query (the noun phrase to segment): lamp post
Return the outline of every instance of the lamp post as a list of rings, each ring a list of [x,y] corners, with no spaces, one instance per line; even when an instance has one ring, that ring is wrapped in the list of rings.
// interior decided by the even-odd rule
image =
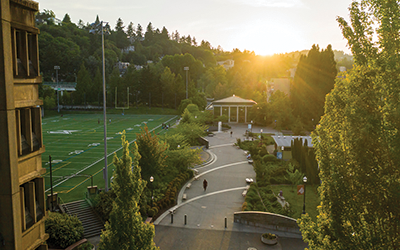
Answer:
[[[263,138],[262,137],[263,129],[260,129],[260,133],[261,145],[262,143]]]
[[[56,69],[56,73],[57,89],[57,107],[58,113],[60,112],[59,103],[59,92],[58,77],[58,71],[60,68],[60,66],[54,66],[55,71]]]
[[[304,194],[303,209],[303,214],[305,214],[305,204],[306,190],[307,177],[305,176],[303,177],[304,187]]]
[[[154,177],[152,176],[150,177],[151,189],[151,207],[153,207],[153,185]]]
[[[107,153],[107,128],[106,123],[107,125],[106,114],[106,93],[105,72],[105,64],[104,43],[104,32],[103,21],[100,22],[100,23],[102,42],[102,58],[103,78],[103,114],[104,134],[104,156],[105,166],[103,169],[103,176],[105,180],[105,190],[107,193],[108,189],[108,174]],[[90,33],[97,33],[99,27],[94,27],[93,28],[94,24],[92,24],[92,30],[90,30]]]
[[[184,69],[186,72],[186,99],[188,99],[188,75],[189,67],[184,67]]]

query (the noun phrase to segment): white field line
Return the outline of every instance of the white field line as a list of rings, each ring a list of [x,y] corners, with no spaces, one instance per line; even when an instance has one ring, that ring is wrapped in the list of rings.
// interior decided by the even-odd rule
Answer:
[[[84,171],[88,169],[99,162],[105,159],[105,157],[102,157],[93,163],[84,168],[74,174],[79,174]],[[54,188],[65,182],[75,176],[70,176],[72,177],[69,177],[55,185],[52,187]],[[107,158],[117,152],[122,149],[122,145],[121,147],[111,153],[107,155]],[[162,125],[159,125],[157,126],[151,130],[149,131],[151,132],[160,127]],[[177,116],[175,116],[166,122],[166,123],[174,119],[176,119]],[[128,143],[130,144],[137,140],[135,139],[130,142]],[[51,188],[49,188],[44,192],[48,192]]]

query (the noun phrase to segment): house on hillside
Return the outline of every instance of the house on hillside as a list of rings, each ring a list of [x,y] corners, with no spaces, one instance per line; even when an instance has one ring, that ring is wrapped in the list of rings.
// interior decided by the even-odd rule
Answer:
[[[226,69],[225,70],[231,69],[230,68],[234,67],[234,60],[230,59],[223,61],[218,61],[217,64],[222,66]]]

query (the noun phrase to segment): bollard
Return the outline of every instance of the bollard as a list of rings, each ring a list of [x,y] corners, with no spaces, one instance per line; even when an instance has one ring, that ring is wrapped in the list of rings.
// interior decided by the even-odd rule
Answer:
[[[227,228],[227,218],[225,216],[225,228]]]
[[[184,218],[184,225],[187,225],[187,215],[185,213]]]
[[[171,213],[171,224],[173,224],[173,213]]]

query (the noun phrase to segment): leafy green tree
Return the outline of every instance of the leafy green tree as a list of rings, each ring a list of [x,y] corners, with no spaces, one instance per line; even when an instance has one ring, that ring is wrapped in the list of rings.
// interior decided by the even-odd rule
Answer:
[[[178,110],[180,114],[183,114],[188,105],[192,104],[192,101],[189,99],[186,99],[182,100],[179,106]]]
[[[139,163],[141,167],[142,171],[142,179],[148,180],[152,176],[156,177],[165,166],[165,160],[166,156],[165,156],[164,152],[167,146],[165,143],[161,143],[156,135],[153,132],[153,136],[149,131],[147,125],[141,129],[141,133],[136,135],[137,142],[138,146],[138,151],[141,156]]]
[[[170,132],[175,133],[180,133],[185,135],[189,144],[193,146],[198,145],[199,145],[198,141],[196,140],[200,137],[206,135],[206,132],[205,132],[208,127],[207,126],[191,122],[193,123],[180,123],[177,128]]]
[[[143,222],[139,210],[138,203],[146,183],[141,177],[141,170],[139,166],[140,155],[136,143],[133,144],[133,161],[129,154],[129,142],[126,140],[125,131],[121,137],[123,149],[122,157],[119,159],[115,153],[113,163],[115,167],[113,183],[111,185],[116,197],[113,203],[113,208],[110,214],[110,219],[105,225],[105,231],[102,232],[99,249],[115,249],[116,245],[121,250],[129,249],[136,250],[146,249],[150,250],[157,249],[153,240],[155,234],[154,225]]]
[[[354,67],[343,79],[337,80],[333,91],[327,96],[324,115],[314,135],[313,142],[320,167],[320,176],[322,183],[320,189],[321,203],[316,224],[308,216],[303,216],[299,223],[303,238],[311,249],[400,249],[400,209],[398,205],[400,200],[400,170],[398,166],[400,159],[400,135],[398,129],[400,125],[399,105],[400,91],[400,61],[398,51],[400,51],[400,25],[398,21],[400,17],[400,7],[397,1],[361,1],[352,3],[349,9],[351,21],[350,25],[342,18],[338,18],[344,36],[347,40],[355,61]]]
[[[286,171],[287,172],[287,176],[285,176],[285,179],[289,181],[292,185],[292,187],[293,189],[295,185],[302,183],[303,175],[299,170],[294,168],[293,163],[292,165],[290,162],[289,167]]]
[[[284,93],[278,90],[271,95],[268,106],[269,117],[274,125],[276,124],[276,128],[279,129],[287,129],[292,123],[293,119],[291,105],[289,97]]]
[[[168,147],[165,153],[167,157],[166,160],[166,164],[168,167],[163,171],[170,172],[174,172],[175,170],[174,176],[178,175],[196,164],[200,163],[199,152],[200,154],[201,149],[191,149],[184,135],[179,133],[171,134],[167,133],[164,139],[168,145]]]

